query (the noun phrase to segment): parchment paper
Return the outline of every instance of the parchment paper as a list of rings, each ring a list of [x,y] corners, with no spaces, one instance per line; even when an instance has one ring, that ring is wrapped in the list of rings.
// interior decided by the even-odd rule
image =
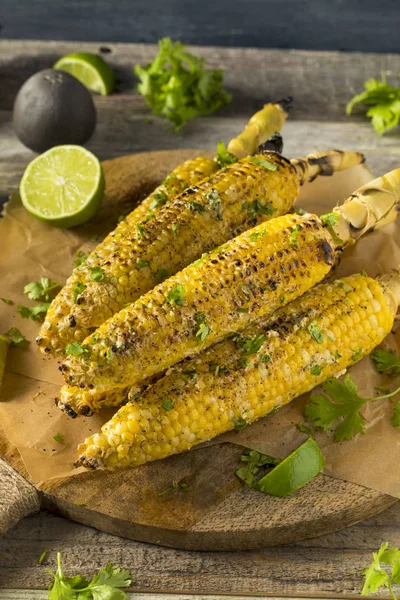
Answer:
[[[55,478],[76,474],[82,471],[72,469],[77,445],[86,437],[100,428],[113,412],[108,410],[89,418],[70,419],[54,406],[54,398],[63,380],[57,368],[57,360],[44,358],[36,348],[34,341],[39,324],[18,317],[16,304],[31,305],[30,301],[23,295],[23,286],[44,276],[63,282],[70,273],[76,253],[81,247],[85,250],[95,245],[94,234],[101,238],[115,224],[109,219],[96,222],[72,231],[57,230],[37,221],[26,212],[15,193],[8,204],[0,221],[0,297],[10,298],[15,304],[11,306],[0,303],[0,332],[6,332],[10,327],[17,326],[31,342],[24,347],[10,347],[5,375],[0,392],[0,423],[9,441],[18,448],[32,482],[43,485]],[[334,444],[331,433],[319,433],[315,436],[326,458],[326,473],[400,498],[400,431],[390,425],[391,406],[388,400],[371,404],[364,412],[367,422],[367,433],[348,442]],[[303,422],[302,409],[306,398],[301,397],[276,413],[238,432],[227,434],[220,439],[250,447],[282,458],[300,444],[307,436],[296,429],[295,424]],[[369,235],[346,253],[335,276],[357,272],[363,269],[373,276],[400,264],[400,224],[396,223]],[[364,164],[363,165],[329,178],[322,178],[304,187],[297,205],[320,214],[328,212],[358,187],[373,178]],[[377,374],[368,357],[350,369],[352,374],[362,395],[376,396],[375,385],[386,385],[385,379]],[[391,333],[384,345],[400,349],[400,336]],[[60,433],[64,439],[62,443],[55,442],[52,437]],[[115,205],[115,221],[120,212]]]

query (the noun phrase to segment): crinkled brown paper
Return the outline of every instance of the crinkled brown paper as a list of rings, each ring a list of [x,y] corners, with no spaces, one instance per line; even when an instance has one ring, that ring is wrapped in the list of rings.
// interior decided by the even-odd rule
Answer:
[[[0,398],[0,422],[10,442],[18,448],[32,481],[38,483],[79,472],[73,469],[77,444],[100,428],[113,412],[109,410],[89,418],[69,419],[54,406],[54,398],[62,381],[56,360],[43,358],[35,346],[34,340],[39,324],[18,317],[16,304],[31,304],[23,295],[23,286],[44,276],[62,282],[71,272],[76,251],[82,247],[94,247],[93,234],[104,235],[104,223],[96,229],[93,224],[73,231],[57,230],[37,221],[26,212],[15,194],[6,208],[4,218],[0,222],[1,251],[0,256],[0,297],[11,298],[15,304],[11,307],[0,302],[0,331],[4,332],[13,326],[18,327],[31,342],[25,347],[10,347]],[[392,407],[388,399],[369,404],[364,412],[367,422],[366,434],[347,442],[333,443],[331,433],[317,433],[316,438],[321,447],[326,460],[325,472],[329,474],[400,498],[400,429],[393,428],[390,423]],[[296,429],[295,424],[303,422],[302,409],[307,397],[301,397],[271,416],[265,418],[241,431],[227,434],[222,438],[279,457],[285,456],[308,437]],[[336,275],[345,275],[364,270],[374,276],[400,264],[400,224],[396,223],[368,235],[346,254]],[[371,179],[369,170],[363,165],[329,178],[322,178],[304,187],[297,205],[320,214],[328,212],[358,187]],[[357,381],[361,395],[375,396],[375,385],[387,383],[376,372],[369,358],[365,358],[351,369],[351,376]],[[400,334],[391,334],[384,344],[400,350]],[[51,438],[58,433],[62,434],[64,442],[60,444]]]

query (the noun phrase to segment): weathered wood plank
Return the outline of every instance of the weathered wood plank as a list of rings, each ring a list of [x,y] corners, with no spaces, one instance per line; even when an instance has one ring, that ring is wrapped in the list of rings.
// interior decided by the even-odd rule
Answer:
[[[234,596],[222,595],[224,596],[210,595],[174,594],[157,594],[149,593],[143,594],[139,593],[128,593],[129,600],[258,600],[259,596]],[[18,589],[12,590],[11,589],[4,591],[0,591],[0,600],[43,600],[47,591],[44,590],[28,590]],[[268,596],[268,600],[295,600],[294,598],[273,596]],[[330,600],[329,597],[319,598],[314,596],[311,598],[303,597],[303,600]]]
[[[326,120],[348,120],[343,109],[354,93],[361,91],[363,83],[367,78],[385,73],[393,84],[400,85],[400,54],[371,54],[331,52],[318,52],[287,50],[264,50],[236,48],[192,47],[193,52],[204,56],[210,68],[223,68],[227,88],[233,92],[233,103],[218,113],[214,118],[248,114],[257,109],[262,102],[291,95],[296,101],[293,111],[294,118]],[[2,78],[0,93],[0,109],[11,109],[16,92],[28,76],[41,69],[51,67],[57,58],[64,54],[77,51],[77,44],[68,42],[8,41],[0,41],[0,71]],[[115,70],[117,78],[116,94],[105,98],[98,98],[97,105],[116,106],[128,102],[133,114],[144,106],[142,100],[133,89],[135,81],[131,68],[137,63],[146,63],[154,57],[156,50],[155,45],[135,44],[107,44],[110,52],[105,56]],[[81,49],[97,53],[103,44],[82,42]]]
[[[152,42],[166,35],[192,43],[207,45],[326,49],[335,49],[383,52],[396,51],[399,47],[397,26],[398,8],[396,1],[388,0],[378,5],[372,0],[364,0],[362,5],[356,0],[322,2],[318,0],[304,2],[299,11],[297,0],[285,0],[284,6],[279,0],[252,0],[250,11],[246,0],[220,0],[216,3],[209,0],[200,6],[196,0],[154,0],[150,3],[146,0],[136,0],[133,8],[130,2],[119,2],[117,8],[105,0],[81,0],[73,5],[73,10],[67,9],[64,3],[45,0],[37,0],[33,3],[28,0],[2,0],[2,19],[3,35],[7,38],[74,39]]]
[[[382,541],[388,540],[392,544],[400,546],[400,503],[382,513],[349,529],[297,544],[241,553],[224,553],[190,552],[152,546],[118,538],[71,522],[43,511],[24,520],[0,539],[0,588],[47,588],[48,576],[44,567],[54,568],[57,550],[62,552],[66,573],[82,572],[89,576],[108,561],[130,569],[133,579],[133,590],[206,594],[211,593],[290,596],[359,596],[362,585],[362,570],[370,561],[370,553],[378,548]],[[38,565],[38,558],[45,548],[49,550],[44,566]]]

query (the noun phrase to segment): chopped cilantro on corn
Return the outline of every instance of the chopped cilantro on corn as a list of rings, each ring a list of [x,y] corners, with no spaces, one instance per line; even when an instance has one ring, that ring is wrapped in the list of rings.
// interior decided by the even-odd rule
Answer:
[[[398,271],[375,280],[361,274],[319,285],[286,307],[277,311],[273,317],[252,326],[238,339],[226,340],[172,370],[133,401],[119,409],[113,418],[102,427],[101,432],[89,437],[78,449],[80,455],[75,465],[90,468],[104,467],[110,469],[139,465],[188,450],[195,445],[209,440],[235,428],[235,422],[250,424],[332,377],[337,376],[346,368],[373,350],[391,330],[400,298],[400,275]]]

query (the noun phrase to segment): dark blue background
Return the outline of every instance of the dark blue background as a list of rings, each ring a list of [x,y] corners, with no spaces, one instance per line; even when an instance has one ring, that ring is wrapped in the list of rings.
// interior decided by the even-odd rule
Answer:
[[[1,38],[52,40],[68,40],[126,42],[154,42],[166,35],[192,44],[230,46],[252,46],[256,47],[385,52],[400,52],[400,0],[45,0],[0,0]]]

